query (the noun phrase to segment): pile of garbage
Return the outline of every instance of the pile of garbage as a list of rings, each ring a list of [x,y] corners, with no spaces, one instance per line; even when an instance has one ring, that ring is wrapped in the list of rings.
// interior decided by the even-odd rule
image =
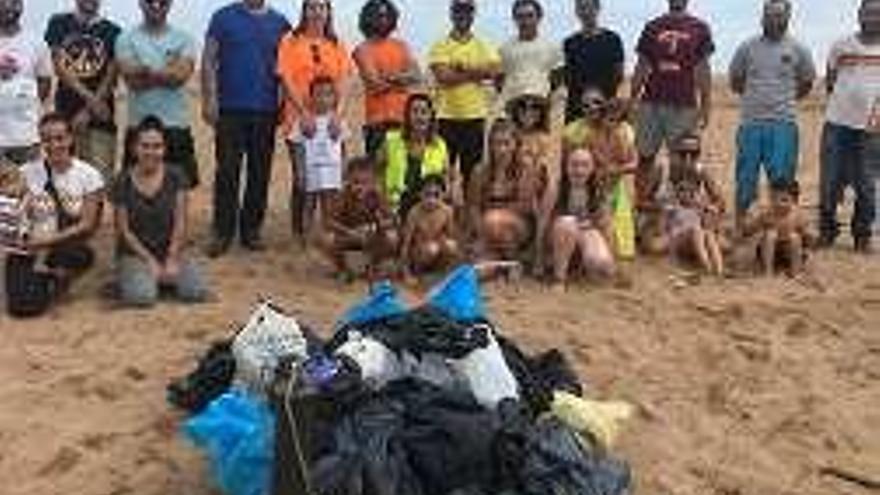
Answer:
[[[632,481],[628,465],[610,454],[620,426],[633,413],[630,404],[590,401],[564,356],[558,350],[531,357],[506,338],[500,328],[487,319],[475,270],[464,266],[433,290],[422,307],[408,309],[390,284],[376,285],[366,300],[344,315],[329,342],[319,339],[314,332],[268,302],[261,305],[233,340],[213,344],[190,375],[168,386],[168,401],[191,413],[183,427],[184,434],[209,457],[217,484],[228,495],[310,494],[315,495],[622,495],[630,493]]]

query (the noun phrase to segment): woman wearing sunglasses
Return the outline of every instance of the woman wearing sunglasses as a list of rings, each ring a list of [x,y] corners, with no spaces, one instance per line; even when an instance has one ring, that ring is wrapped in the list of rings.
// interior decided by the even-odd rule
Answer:
[[[535,199],[532,213],[534,220],[535,274],[540,277],[544,271],[544,255],[547,231],[552,216],[554,191],[549,186],[557,183],[560,165],[560,149],[558,140],[553,137],[550,124],[551,114],[550,101],[548,97],[535,94],[523,94],[509,102],[507,112],[515,126],[518,145],[516,155],[516,162],[524,179],[528,195]]]
[[[606,98],[600,88],[586,88],[582,99],[584,116],[566,126],[563,138],[563,149],[564,161],[568,162],[568,156],[573,150],[584,149],[590,152],[595,165],[595,175],[601,179],[597,181],[600,185],[603,202],[609,213],[620,214],[632,220],[632,212],[629,206],[633,186],[628,179],[637,169],[637,155],[634,143],[634,133],[632,127],[625,120],[625,104],[619,100]],[[633,254],[630,248],[632,234],[622,235],[616,230],[622,226],[604,223],[606,240],[613,245],[618,256],[629,256]],[[618,211],[618,207],[624,208]]]
[[[278,51],[277,70],[285,95],[283,109],[282,129],[286,137],[298,134],[309,137],[316,132],[315,118],[310,99],[310,86],[316,77],[328,78],[337,85],[337,108],[330,124],[330,131],[335,140],[342,134],[342,122],[350,92],[349,78],[352,72],[352,66],[348,50],[335,33],[331,0],[304,0],[298,25],[281,40]],[[289,143],[290,157],[292,165],[292,192],[290,204],[293,234],[303,240],[304,181],[302,174],[303,150],[301,146]]]

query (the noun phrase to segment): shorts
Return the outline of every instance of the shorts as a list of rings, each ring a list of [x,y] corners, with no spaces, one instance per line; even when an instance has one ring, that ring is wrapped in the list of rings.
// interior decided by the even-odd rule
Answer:
[[[761,167],[765,168],[768,179],[771,183],[781,181],[789,182],[795,178],[799,152],[799,132],[796,123],[783,121],[746,122],[740,125],[737,135],[736,187],[736,206],[739,211],[746,211],[757,198]]]
[[[482,162],[484,150],[485,127],[486,123],[484,119],[466,120],[448,120],[444,119],[439,122],[440,133],[448,148],[450,167],[457,164],[462,174],[464,188],[466,192],[471,174],[478,164]]]
[[[342,163],[332,164],[309,164],[307,163],[305,167],[305,193],[314,193],[326,191],[337,191],[342,189]]]
[[[673,143],[681,137],[696,130],[698,117],[698,110],[693,107],[685,107],[645,102],[640,104],[636,114],[636,147],[640,157],[654,157],[665,143],[668,149]]]
[[[200,184],[194,141],[190,128],[178,128],[168,127],[165,132],[166,148],[165,158],[170,167],[174,167],[180,172],[186,181],[187,189],[194,189]],[[126,133],[123,167],[127,168],[134,164],[135,160],[134,147],[135,129],[129,128]]]

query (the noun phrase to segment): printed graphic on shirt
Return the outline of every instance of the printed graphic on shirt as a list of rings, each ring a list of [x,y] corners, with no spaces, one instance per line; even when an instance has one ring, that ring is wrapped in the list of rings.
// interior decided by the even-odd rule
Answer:
[[[60,63],[67,71],[79,79],[90,79],[99,76],[108,62],[108,50],[103,40],[87,33],[72,35],[65,39],[60,48]]]
[[[683,69],[679,60],[675,59],[679,52],[679,47],[684,46],[691,41],[692,36],[689,32],[676,30],[666,30],[659,32],[656,39],[659,45],[665,47],[664,51],[670,58],[660,60],[658,64],[658,70],[662,72],[671,73],[683,71]]]

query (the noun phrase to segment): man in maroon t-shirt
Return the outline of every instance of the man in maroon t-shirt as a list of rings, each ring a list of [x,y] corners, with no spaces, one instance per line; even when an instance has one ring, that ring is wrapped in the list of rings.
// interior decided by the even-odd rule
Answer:
[[[644,29],[637,45],[638,61],[632,84],[632,100],[641,102],[637,113],[636,134],[636,143],[640,157],[640,163],[637,186],[640,201],[648,200],[656,186],[655,157],[664,143],[668,146],[682,136],[703,128],[708,124],[711,106],[711,73],[709,58],[715,49],[710,28],[706,23],[687,12],[688,0],[669,0],[669,12],[649,22]]]

